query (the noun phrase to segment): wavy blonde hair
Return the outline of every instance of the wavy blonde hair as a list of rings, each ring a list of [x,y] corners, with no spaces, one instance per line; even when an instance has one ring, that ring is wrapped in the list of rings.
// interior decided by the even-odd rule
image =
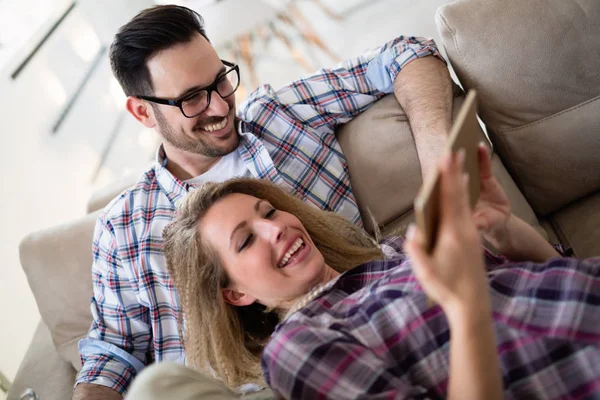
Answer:
[[[183,312],[179,324],[189,365],[205,372],[212,370],[229,387],[235,389],[246,383],[264,383],[260,367],[260,358],[262,351],[279,320],[279,315],[257,303],[244,307],[236,307],[224,301],[221,289],[228,286],[229,279],[215,250],[211,249],[200,235],[199,228],[200,221],[213,204],[232,193],[247,194],[267,201],[278,210],[293,214],[301,221],[327,264],[338,272],[342,272],[367,261],[384,258],[377,243],[362,230],[335,213],[319,210],[299,200],[272,183],[264,180],[238,178],[221,183],[209,183],[187,195],[174,220],[164,231],[164,249],[168,270],[178,291]]]

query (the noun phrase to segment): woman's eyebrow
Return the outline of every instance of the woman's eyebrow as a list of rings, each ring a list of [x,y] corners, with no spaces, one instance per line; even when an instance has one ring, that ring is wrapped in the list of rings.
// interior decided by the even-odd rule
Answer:
[[[237,225],[232,232],[229,241],[230,239],[230,241],[229,247],[231,248],[232,247],[232,243],[233,237],[238,230],[244,227],[244,226],[248,223],[244,220]]]

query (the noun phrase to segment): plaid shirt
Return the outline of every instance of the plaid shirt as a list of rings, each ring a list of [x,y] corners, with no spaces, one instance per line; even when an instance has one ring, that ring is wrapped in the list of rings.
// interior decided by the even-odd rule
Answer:
[[[392,258],[366,263],[343,274],[319,296],[279,325],[263,353],[262,366],[267,381],[275,391],[287,399],[429,399],[446,398],[449,380],[449,351],[450,329],[441,307],[427,307],[426,297],[412,272],[410,263],[401,252],[402,239],[387,239],[385,247],[392,250]],[[600,399],[600,259],[581,261],[571,258],[555,258],[544,264],[524,263],[509,263],[486,252],[497,346],[504,382],[504,396],[508,399]]]
[[[172,219],[176,207],[191,187],[170,174],[166,167],[167,158],[163,151],[159,149],[158,161],[131,190],[126,191],[108,205],[97,221],[93,243],[94,262],[92,269],[94,293],[91,305],[93,320],[88,336],[78,343],[83,366],[76,381],[103,385],[124,393],[134,377],[150,362],[167,360],[184,363],[185,357],[177,325],[180,305],[176,291],[168,274],[162,248],[162,230]],[[385,94],[392,92],[394,79],[402,68],[415,59],[432,55],[442,59],[432,41],[410,37],[398,37],[375,50],[344,63],[339,68],[322,70],[313,75],[292,83],[276,91],[266,84],[251,94],[238,111],[238,130],[241,140],[238,152],[253,176],[270,180],[282,185],[314,206],[343,214],[352,221],[360,225],[360,214],[351,190],[346,162],[334,134],[337,126],[350,120]]]

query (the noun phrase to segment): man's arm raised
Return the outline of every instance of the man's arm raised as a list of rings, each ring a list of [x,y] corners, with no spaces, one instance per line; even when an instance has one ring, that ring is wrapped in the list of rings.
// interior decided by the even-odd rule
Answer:
[[[436,57],[429,56],[422,58],[416,59],[403,67],[394,81],[394,92],[398,101],[403,108],[409,120],[415,141],[423,178],[430,170],[435,168],[436,161],[444,150],[447,137],[451,127],[452,103],[452,81],[445,63]]]

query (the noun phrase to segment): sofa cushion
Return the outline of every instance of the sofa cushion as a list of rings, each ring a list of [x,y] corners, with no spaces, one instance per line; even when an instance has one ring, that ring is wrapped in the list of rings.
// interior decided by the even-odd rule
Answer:
[[[600,256],[600,193],[596,193],[567,206],[551,216],[550,221],[562,243],[571,247],[577,257],[586,258]]]
[[[492,157],[492,169],[494,175],[505,191],[510,201],[511,205],[512,213],[516,215],[536,229],[546,240],[551,240],[555,237],[553,227],[549,224],[544,228],[538,220],[535,214],[504,167],[498,156],[494,154]],[[381,232],[382,236],[399,235],[405,235],[407,226],[415,220],[414,211],[412,209],[383,226]],[[558,238],[551,243],[560,243]]]
[[[538,121],[511,129],[504,130],[501,135],[495,136],[494,143],[506,162],[514,172],[513,176],[527,198],[540,214],[546,215],[557,210],[576,199],[583,197],[600,189],[600,157],[598,153],[600,146],[600,96],[569,109]]]
[[[11,388],[7,395],[7,400],[18,400],[26,389],[33,389],[41,400],[62,400],[71,398],[76,372],[68,362],[61,358],[54,347],[48,327],[41,321],[35,332],[31,343],[22,361]]]
[[[412,220],[412,212],[414,199],[422,183],[420,166],[415,144],[407,117],[393,95],[389,95],[376,103],[361,115],[338,130],[338,139],[345,155],[350,174],[353,191],[360,208],[362,219],[367,231],[373,232],[372,216],[375,221],[382,229],[382,233],[399,232]],[[498,157],[494,156],[492,165],[494,174],[507,193],[514,213],[533,226],[546,237],[545,231],[541,228],[533,211],[511,178]],[[454,115],[456,115],[464,99],[461,90],[455,90]],[[481,139],[487,141],[485,135],[481,131]]]
[[[77,345],[78,340],[86,335],[92,320],[90,308],[90,300],[92,296],[92,277],[91,273],[92,259],[92,241],[94,228],[99,212],[88,215],[78,220],[55,227],[30,234],[22,240],[19,248],[21,264],[27,276],[29,284],[35,297],[42,319],[49,329],[58,353],[78,370],[81,368]]]
[[[509,171],[535,210],[542,215],[548,214],[581,197],[600,189],[600,157],[596,156],[600,144],[600,80],[600,3],[596,0],[528,0],[519,2],[479,0],[460,0],[439,8],[436,20],[449,58],[456,73],[465,89],[477,89],[480,97],[480,116],[486,124],[491,139]]]
[[[348,165],[352,188],[360,209],[362,219],[367,231],[373,232],[371,214],[378,225],[385,225],[411,209],[416,194],[422,183],[420,164],[407,117],[394,96],[390,95],[383,98],[350,122],[338,129],[337,136]]]

